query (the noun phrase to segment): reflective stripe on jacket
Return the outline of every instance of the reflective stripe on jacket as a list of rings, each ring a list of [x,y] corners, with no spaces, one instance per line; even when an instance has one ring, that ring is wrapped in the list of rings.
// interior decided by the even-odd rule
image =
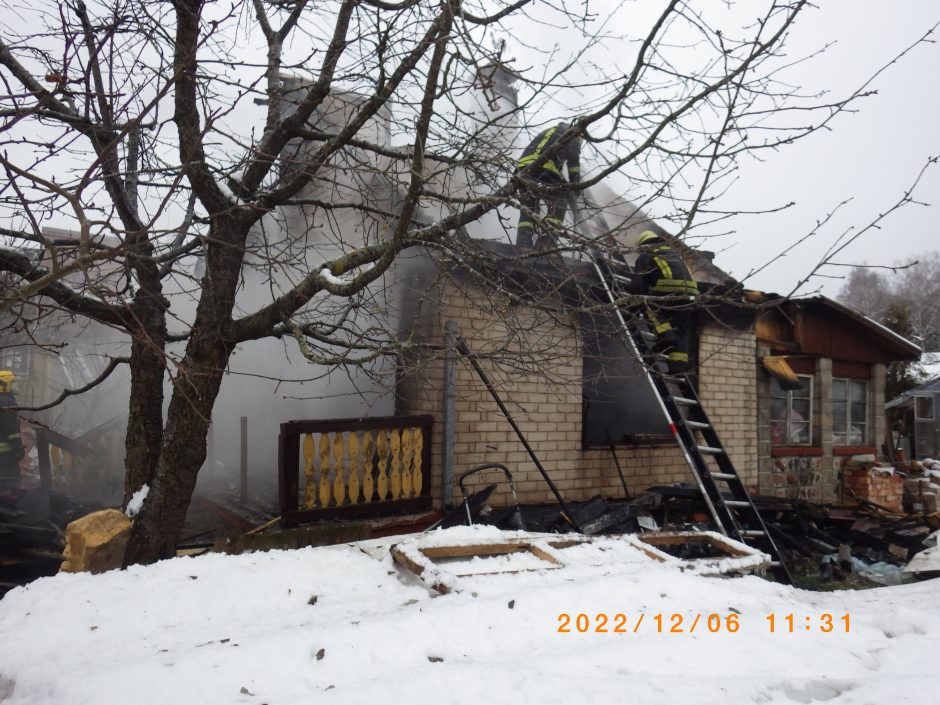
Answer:
[[[695,296],[699,293],[698,287],[687,266],[678,254],[664,243],[653,248],[651,252],[642,252],[637,259],[633,278],[630,285],[630,292],[637,294],[679,295]]]
[[[561,169],[562,164],[567,166],[570,181],[577,181],[580,177],[580,138],[576,137],[566,143],[555,156],[544,163],[541,168],[546,170],[563,179]],[[562,125],[556,125],[540,133],[536,137],[523,152],[518,164],[518,168],[522,169],[534,163],[543,153],[557,143],[565,132],[557,129]]]

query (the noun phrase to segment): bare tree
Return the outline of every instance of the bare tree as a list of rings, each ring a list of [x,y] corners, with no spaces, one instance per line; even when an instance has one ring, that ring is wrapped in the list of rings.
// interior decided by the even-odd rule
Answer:
[[[517,190],[552,154],[519,173],[506,130],[531,134],[563,117],[574,121],[561,143],[584,136],[594,168],[577,189],[624,176],[636,207],[667,199],[676,233],[731,215],[709,210],[743,154],[777,148],[826,125],[869,87],[848,90],[837,101],[802,95],[786,82],[785,38],[808,1],[766,1],[748,27],[721,26],[703,9],[676,0],[665,2],[641,32],[622,33],[587,5],[518,1],[502,6],[483,1],[256,0],[219,4],[180,0],[165,4],[107,0],[100,2],[39,2],[21,9],[0,40],[3,184],[0,188],[8,247],[0,248],[0,270],[8,275],[0,306],[21,330],[33,330],[44,311],[84,318],[127,333],[127,349],[102,366],[101,379],[127,361],[131,385],[126,452],[125,501],[144,484],[150,487],[129,543],[126,562],[150,562],[172,555],[206,449],[207,427],[231,356],[238,346],[272,336],[297,341],[305,356],[325,366],[363,366],[408,344],[361,309],[380,309],[383,284],[401,253],[421,249],[442,260],[466,261],[466,228],[507,206],[518,207]],[[607,231],[596,236],[559,231],[560,247],[577,253],[636,227],[637,207],[608,213]],[[496,68],[515,77],[519,104],[503,107],[493,94]],[[468,110],[462,96],[475,86],[491,96],[481,114]],[[239,289],[251,275],[267,283],[263,296],[239,299]],[[43,227],[53,222],[74,231],[72,239],[51,240]],[[511,219],[501,215],[491,221],[512,240]],[[169,377],[173,388],[164,418],[164,381]]]
[[[883,322],[886,318],[904,320],[903,331],[897,331],[909,337],[926,351],[934,351],[940,348],[940,314],[935,303],[940,295],[940,278],[936,275],[940,267],[940,252],[928,251],[917,256],[913,261],[873,267],[864,266],[853,269],[839,294],[840,300],[875,320]]]

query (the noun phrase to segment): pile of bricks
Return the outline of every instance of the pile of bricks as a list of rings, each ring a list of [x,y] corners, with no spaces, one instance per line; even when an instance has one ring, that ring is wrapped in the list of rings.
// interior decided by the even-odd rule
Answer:
[[[894,474],[892,468],[882,468],[872,463],[860,463],[852,462],[844,465],[842,477],[842,493],[844,501],[850,501],[853,497],[874,502],[897,511],[902,511],[902,503],[905,486],[903,477]]]
[[[940,486],[926,477],[910,478],[904,481],[904,506],[906,510],[918,513],[932,514],[938,512],[938,495],[940,495]]]

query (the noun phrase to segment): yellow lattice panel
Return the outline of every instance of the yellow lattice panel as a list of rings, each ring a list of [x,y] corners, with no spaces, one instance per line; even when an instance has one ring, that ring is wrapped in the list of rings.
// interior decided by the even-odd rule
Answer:
[[[331,495],[331,487],[329,478],[330,466],[330,441],[328,433],[321,433],[319,443],[320,465],[319,492],[320,506],[324,508],[328,507]]]
[[[413,446],[412,429],[406,428],[401,431],[402,462],[401,483],[402,498],[409,498],[412,488],[411,471],[413,456]]]
[[[348,455],[349,461],[348,490],[350,503],[355,504],[359,503],[360,482],[359,478],[362,470],[361,464],[359,458],[359,440],[357,431],[350,431],[348,439]]]
[[[424,435],[421,428],[415,428],[413,431],[413,437],[414,441],[413,446],[414,458],[413,463],[412,480],[413,492],[414,496],[419,496],[423,488],[423,482],[422,465],[424,441]]]
[[[390,434],[391,438],[391,469],[390,476],[392,493],[391,498],[393,501],[399,499],[401,492],[400,457],[400,433],[398,429],[393,429]]]
[[[336,506],[344,505],[346,492],[344,474],[344,464],[345,446],[343,432],[336,432],[334,435],[333,447],[334,467],[334,473],[335,473],[333,486],[334,498]]]
[[[315,495],[314,466],[315,448],[314,439],[312,434],[305,434],[303,442],[304,472],[305,477],[304,494],[304,507],[311,510],[315,505]]]
[[[369,430],[363,433],[363,493],[365,502],[371,502],[374,494],[373,461],[374,453],[374,444],[372,434]]]
[[[388,461],[388,442],[385,430],[379,430],[376,441],[376,450],[378,457],[378,476],[377,480],[378,500],[385,501],[388,494],[388,477],[387,473]]]

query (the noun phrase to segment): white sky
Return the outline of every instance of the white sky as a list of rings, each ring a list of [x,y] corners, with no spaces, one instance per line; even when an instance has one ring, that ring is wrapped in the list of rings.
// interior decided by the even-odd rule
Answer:
[[[735,236],[724,238],[725,249],[715,240],[710,245],[719,252],[715,263],[738,277],[767,262],[811,229],[843,200],[852,199],[820,234],[748,281],[753,287],[788,294],[796,283],[849,227],[862,228],[900,199],[930,156],[940,156],[940,83],[937,79],[940,51],[938,44],[923,44],[880,76],[874,85],[879,94],[862,100],[859,113],[838,117],[833,131],[814,134],[761,162],[742,167],[741,180],[727,196],[726,203],[750,209],[775,207],[794,200],[795,205],[784,213],[734,220]],[[798,70],[806,89],[832,87],[835,95],[861,82],[940,20],[940,3],[927,0],[907,0],[891,3],[862,0],[826,0],[799,21],[789,46],[794,57],[813,51],[829,41],[837,42],[827,53]],[[938,248],[938,207],[940,203],[940,165],[932,166],[913,196],[931,206],[910,205],[888,217],[881,230],[868,231],[834,260],[840,263],[890,264],[913,259],[917,254]],[[816,277],[802,288],[800,294],[819,290],[833,297],[843,280]],[[823,273],[844,278],[847,267],[823,269]]]
[[[698,234],[733,232],[728,236],[706,240],[704,246],[717,252],[717,264],[741,280],[752,270],[773,262],[745,283],[764,290],[789,294],[831,245],[850,228],[862,228],[901,197],[930,156],[940,156],[940,81],[936,81],[940,45],[924,44],[886,70],[874,84],[879,93],[858,102],[859,113],[837,116],[832,131],[817,133],[776,153],[761,153],[762,161],[743,159],[737,182],[718,205],[730,210],[773,209],[793,200],[796,204],[785,212],[757,217],[741,216]],[[828,0],[802,14],[790,36],[789,53],[795,60],[835,42],[825,54],[793,69],[789,75],[804,93],[830,89],[832,98],[843,97],[940,20],[940,3],[930,0],[903,0],[889,4],[872,0]],[[936,249],[937,207],[910,205],[886,219],[883,229],[865,233],[835,260],[841,263],[890,264],[907,261],[928,249]],[[587,6],[596,16],[594,27],[604,26],[611,35],[627,34],[631,41],[599,46],[613,76],[629,66],[638,41],[665,5],[664,0],[592,0]],[[537,73],[543,56],[527,57],[526,43],[544,45],[574,43],[569,29],[533,25],[532,20],[522,17],[506,22],[510,37],[508,53]],[[764,3],[699,1],[694,8],[706,8],[729,27],[746,25],[764,8]],[[927,172],[914,197],[929,204],[940,203],[940,164]],[[782,259],[772,259],[807,233],[842,201],[852,199],[819,234]],[[835,296],[843,280],[816,276],[800,289],[800,293],[822,292]],[[554,104],[554,109],[568,115],[584,106]],[[831,277],[845,277],[848,268],[828,268],[822,271]],[[248,106],[252,117],[261,116],[256,106]],[[564,93],[567,104],[576,91]],[[537,118],[552,118],[540,112]]]

